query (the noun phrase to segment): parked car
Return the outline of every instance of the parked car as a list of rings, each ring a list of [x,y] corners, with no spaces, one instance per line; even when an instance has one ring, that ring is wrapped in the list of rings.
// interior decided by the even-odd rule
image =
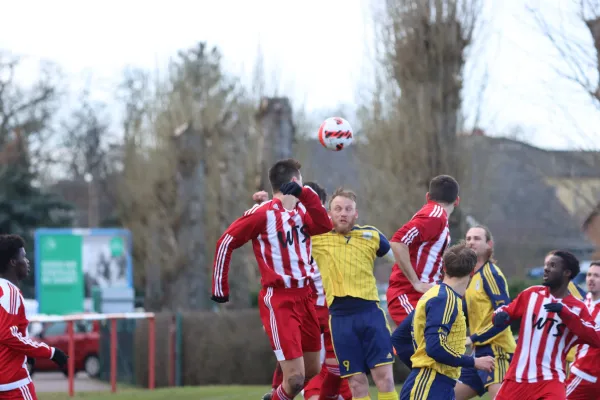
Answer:
[[[74,325],[75,357],[75,372],[84,371],[91,377],[98,377],[100,373],[100,362],[99,358],[100,338],[100,323],[97,321],[76,321]],[[30,332],[32,338],[45,342],[50,346],[58,348],[68,353],[69,337],[67,331],[67,322],[47,322],[41,324],[41,329],[36,332]],[[48,359],[35,359],[34,365],[30,367],[30,372],[39,371],[57,371],[58,367],[54,362]]]

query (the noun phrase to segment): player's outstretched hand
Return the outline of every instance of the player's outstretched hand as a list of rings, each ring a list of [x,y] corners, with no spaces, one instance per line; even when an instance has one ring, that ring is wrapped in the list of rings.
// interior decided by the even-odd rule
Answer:
[[[211,298],[211,300],[216,302],[217,303],[227,303],[229,300],[229,296],[218,296],[212,295]]]
[[[563,309],[563,304],[558,302],[553,302],[555,303],[549,303],[544,305],[545,310],[548,312],[560,313]]]
[[[267,192],[265,191],[260,191],[253,194],[252,199],[254,202],[261,203],[268,200],[269,198],[269,196]]]
[[[493,371],[495,367],[495,360],[493,357],[489,356],[485,356],[483,357],[475,358],[475,368],[478,370],[489,372]]]
[[[54,354],[51,360],[57,364],[60,368],[61,370],[65,370],[67,366],[67,362],[69,357],[63,351],[58,348],[54,347]]]
[[[430,284],[422,282],[419,282],[413,285],[415,289],[416,290],[421,293],[424,293],[428,291],[428,290],[434,286]]]
[[[296,182],[295,181],[291,181],[281,185],[280,190],[283,195],[292,195],[297,198],[301,195],[302,191],[302,187]]]
[[[493,315],[492,319],[495,327],[503,327],[507,326],[510,320],[510,317],[508,313],[504,311],[502,311]]]

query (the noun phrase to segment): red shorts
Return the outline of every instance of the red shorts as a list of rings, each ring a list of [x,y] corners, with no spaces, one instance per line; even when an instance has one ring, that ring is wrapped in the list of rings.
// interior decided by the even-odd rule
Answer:
[[[415,309],[418,302],[423,294],[412,289],[413,290],[408,290],[403,293],[393,297],[387,295],[387,306],[390,316],[396,325],[396,326],[400,325],[405,318]]]
[[[308,400],[314,396],[319,396],[321,387],[324,379],[327,374],[326,364],[323,364],[320,373],[311,379],[305,387],[304,390],[304,399]],[[345,400],[351,400],[352,396],[348,382],[348,380],[342,377],[341,382],[339,395]]]
[[[593,383],[583,379],[575,374],[571,373],[566,383],[566,395],[568,400],[585,400],[597,398],[598,394],[600,391],[600,381]]]
[[[495,400],[566,400],[565,384],[558,381],[544,381],[533,383],[520,383],[510,380],[504,380]]]
[[[258,300],[260,314],[263,326],[270,339],[271,345],[278,361],[289,360],[302,357],[304,352],[319,352],[321,348],[321,334],[318,319],[309,287],[299,288],[269,288],[261,289]]]
[[[321,331],[323,335],[323,341],[325,352],[325,358],[328,359],[328,358],[335,359],[335,353],[333,347],[329,326],[329,314],[327,306],[315,306],[318,318]]]
[[[33,382],[31,382],[25,386],[15,389],[8,391],[0,391],[0,399],[5,400],[37,400],[37,398]]]

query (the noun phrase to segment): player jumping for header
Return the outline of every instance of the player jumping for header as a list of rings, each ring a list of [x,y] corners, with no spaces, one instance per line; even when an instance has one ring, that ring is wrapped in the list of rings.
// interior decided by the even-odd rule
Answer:
[[[213,270],[212,300],[221,303],[227,302],[229,297],[228,274],[232,251],[251,240],[261,276],[262,288],[259,295],[259,310],[264,329],[270,338],[271,345],[283,372],[283,382],[273,394],[273,399],[291,400],[300,393],[306,381],[319,373],[320,365],[321,334],[310,287],[311,251],[311,236],[330,231],[333,227],[326,211],[314,190],[308,187],[302,187],[302,177],[300,171],[300,163],[291,159],[276,162],[269,171],[269,178],[273,193],[272,200],[253,207],[231,224],[218,241]]]
[[[453,177],[441,174],[430,181],[429,190],[426,196],[427,203],[402,227],[395,233],[391,240],[391,246],[396,262],[391,273],[387,294],[388,310],[396,325],[400,325],[405,318],[411,313],[424,292],[440,279],[442,264],[442,256],[450,240],[448,221],[450,215],[459,202],[459,185]]]
[[[321,372],[310,380],[304,389],[303,395],[306,400],[326,400],[342,398],[348,400],[352,398],[347,379],[341,380],[339,369],[333,349],[329,326],[329,314],[325,296],[323,279],[318,265],[322,257],[328,257],[323,247],[322,235],[312,236],[312,247],[311,251],[313,258],[311,273],[313,284],[315,306],[322,335],[322,343],[324,350]],[[280,365],[278,361],[273,375],[272,386],[272,391],[264,395],[262,400],[271,400],[273,392],[279,387],[283,379]],[[305,182],[305,186],[311,187],[317,194],[322,204],[325,205],[327,200],[327,194],[325,189],[315,182]],[[264,191],[253,194],[253,200],[260,203],[268,200],[268,193]]]

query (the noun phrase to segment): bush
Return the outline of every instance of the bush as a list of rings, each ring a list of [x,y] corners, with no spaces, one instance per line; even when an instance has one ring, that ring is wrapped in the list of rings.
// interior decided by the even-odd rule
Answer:
[[[204,312],[190,312],[182,314],[182,385],[224,385],[235,384],[270,385],[276,361],[275,357],[261,323],[258,310],[250,309],[222,313]],[[169,329],[173,314],[169,313],[159,313],[156,318],[156,387],[168,386],[171,367],[169,341]],[[136,380],[139,385],[148,386],[148,366],[147,337],[148,321],[139,321],[136,327],[135,338],[135,366]],[[400,361],[396,360],[394,367],[394,375],[397,382],[404,381],[409,371]]]

